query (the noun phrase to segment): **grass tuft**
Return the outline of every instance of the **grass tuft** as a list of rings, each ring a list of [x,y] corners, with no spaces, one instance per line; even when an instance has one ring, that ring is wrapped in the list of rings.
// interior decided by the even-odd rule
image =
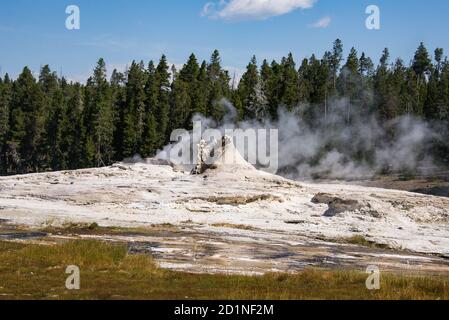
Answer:
[[[384,249],[389,249],[389,246],[385,244],[381,244],[368,240],[363,236],[359,235],[355,235],[355,236],[347,238],[341,239],[340,242],[348,244],[352,244],[366,247]]]

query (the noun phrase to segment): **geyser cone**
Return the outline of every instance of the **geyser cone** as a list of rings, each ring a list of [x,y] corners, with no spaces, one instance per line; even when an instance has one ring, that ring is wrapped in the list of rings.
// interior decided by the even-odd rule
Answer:
[[[203,140],[201,140],[198,146],[198,150],[197,163],[195,167],[192,171],[192,174],[201,174],[208,170],[213,170],[231,172],[245,171],[249,170],[253,171],[257,169],[245,160],[235,146],[231,137],[227,136],[223,136],[219,142],[215,141],[211,143],[207,143]]]

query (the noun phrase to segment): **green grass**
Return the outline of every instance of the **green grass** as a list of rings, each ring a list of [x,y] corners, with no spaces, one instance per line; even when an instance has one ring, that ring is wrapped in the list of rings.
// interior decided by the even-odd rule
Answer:
[[[422,277],[382,274],[381,291],[368,291],[365,287],[366,274],[354,271],[330,271],[310,269],[297,274],[269,274],[261,276],[200,275],[169,271],[158,268],[150,256],[144,255],[129,255],[125,245],[113,245],[95,241],[72,241],[62,244],[47,246],[43,245],[0,242],[0,298],[5,299],[232,299],[369,299],[449,299],[449,276]],[[65,289],[65,270],[68,265],[78,265],[81,271],[81,291],[70,291]]]
[[[343,243],[357,245],[366,247],[383,249],[387,249],[391,248],[389,246],[385,244],[381,244],[371,241],[367,240],[364,236],[359,235],[355,235],[355,236],[347,238],[343,238],[340,242]]]

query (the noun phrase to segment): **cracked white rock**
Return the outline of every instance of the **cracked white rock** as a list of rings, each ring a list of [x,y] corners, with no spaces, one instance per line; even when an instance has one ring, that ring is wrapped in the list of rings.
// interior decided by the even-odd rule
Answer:
[[[421,253],[433,253],[449,256],[449,199],[398,191],[337,184],[308,184],[296,182],[255,170],[252,166],[241,160],[235,150],[231,149],[223,154],[236,156],[238,161],[229,166],[224,162],[215,162],[215,169],[207,171],[200,175],[191,175],[156,161],[147,161],[143,163],[123,164],[100,168],[5,177],[0,177],[0,219],[7,219],[11,223],[37,226],[48,223],[97,223],[102,226],[117,226],[130,227],[169,223],[176,225],[188,221],[209,229],[214,224],[244,225],[257,229],[280,231],[309,238],[337,239],[361,235],[372,241],[398,249],[404,249]],[[320,193],[341,200],[335,214],[324,216],[330,208],[326,201],[312,202],[313,198]]]

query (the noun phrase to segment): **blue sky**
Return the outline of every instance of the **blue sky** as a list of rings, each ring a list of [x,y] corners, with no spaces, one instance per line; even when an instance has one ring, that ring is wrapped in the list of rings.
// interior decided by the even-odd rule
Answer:
[[[443,47],[449,54],[449,20],[446,15],[449,11],[449,2],[444,0],[225,0],[63,0],[3,0],[0,5],[0,64],[2,73],[8,72],[15,77],[26,64],[37,72],[42,64],[47,64],[70,79],[84,81],[100,56],[105,59],[110,69],[114,67],[122,69],[132,60],[157,60],[163,52],[173,64],[183,64],[192,51],[200,59],[207,59],[215,48],[221,52],[223,65],[229,68],[244,69],[253,54],[257,55],[259,62],[263,59],[278,59],[292,51],[298,63],[315,52],[320,56],[329,49],[336,38],[342,38],[346,54],[352,45],[360,52],[364,51],[377,61],[383,48],[388,46],[393,57],[401,57],[408,62],[419,43],[423,40],[432,53],[436,46]],[[365,26],[365,8],[371,4],[378,5],[381,13],[381,30],[368,30]],[[73,4],[79,6],[81,13],[81,29],[69,31],[65,27],[66,7]],[[318,28],[316,24],[321,19],[324,23]]]

